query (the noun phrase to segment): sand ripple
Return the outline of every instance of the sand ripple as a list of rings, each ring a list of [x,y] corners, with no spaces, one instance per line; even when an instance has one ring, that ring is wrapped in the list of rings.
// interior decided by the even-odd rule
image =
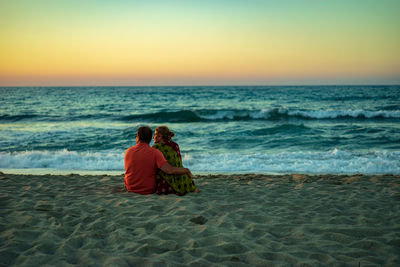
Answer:
[[[277,176],[257,175],[225,175],[196,176],[196,184],[203,190],[198,194],[189,194],[183,197],[150,195],[145,196],[121,191],[123,176],[82,176],[78,175],[58,176],[54,175],[34,176],[0,174],[1,189],[0,194],[0,266],[40,266],[45,264],[60,266],[74,265],[95,266],[133,266],[137,265],[160,266],[194,265],[199,266],[298,266],[400,266],[400,176],[341,176],[325,175],[311,176],[298,174]]]

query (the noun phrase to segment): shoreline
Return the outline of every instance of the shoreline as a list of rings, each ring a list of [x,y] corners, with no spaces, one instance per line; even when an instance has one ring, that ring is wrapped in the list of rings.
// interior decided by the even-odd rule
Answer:
[[[294,174],[272,175],[248,174],[226,174],[194,175],[194,181],[201,190],[199,194],[191,193],[184,196],[168,195],[142,195],[121,191],[123,184],[123,175],[21,175],[0,173],[0,200],[1,204],[0,237],[0,266],[81,265],[98,265],[129,266],[136,265],[259,266],[283,265],[322,266],[342,265],[349,266],[400,266],[400,175],[314,175]]]
[[[125,171],[123,170],[67,170],[48,168],[31,168],[27,169],[0,169],[0,173],[18,175],[69,175],[73,174],[80,175],[91,175],[89,176],[103,175],[114,176],[123,175]],[[387,175],[392,176],[400,176],[400,173],[362,173],[358,172],[350,173],[322,173],[314,172],[316,173],[296,172],[253,172],[245,171],[241,172],[239,171],[227,172],[223,171],[219,172],[211,171],[213,172],[192,172],[193,176],[225,175],[225,176],[229,175],[233,176],[238,175],[270,175],[274,176],[289,175],[297,174],[302,175],[316,176],[317,175],[332,175],[341,176],[345,175],[349,176],[354,175],[359,175],[368,176],[372,175],[377,176]]]

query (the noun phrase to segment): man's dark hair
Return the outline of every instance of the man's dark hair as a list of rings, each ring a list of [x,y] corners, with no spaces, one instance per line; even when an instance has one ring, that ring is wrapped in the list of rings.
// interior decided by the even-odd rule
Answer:
[[[150,143],[152,138],[153,132],[148,126],[144,126],[139,128],[138,127],[137,134],[139,138],[139,141],[144,142],[149,144]]]

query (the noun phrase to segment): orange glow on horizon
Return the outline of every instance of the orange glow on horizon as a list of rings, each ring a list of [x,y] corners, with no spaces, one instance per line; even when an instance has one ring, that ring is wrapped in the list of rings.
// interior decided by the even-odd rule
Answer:
[[[389,0],[378,2],[370,1],[362,7],[346,2],[302,4],[295,2],[297,9],[277,3],[238,4],[225,6],[221,3],[185,3],[176,1],[179,5],[160,5],[155,8],[150,4],[128,3],[116,1],[114,5],[103,3],[95,7],[87,3],[60,1],[49,5],[40,0],[34,5],[26,0],[21,6],[9,0],[0,3],[0,15],[6,19],[0,26],[0,31],[4,37],[0,45],[0,85],[20,84],[25,78],[27,85],[43,82],[66,83],[71,79],[86,84],[98,78],[98,83],[118,83],[118,79],[133,83],[137,81],[161,84],[184,81],[208,84],[217,81],[244,83],[252,80],[256,83],[272,83],[286,79],[290,82],[296,80],[300,83],[305,79],[333,83],[342,78],[347,81],[376,77],[379,82],[400,83],[400,37],[397,33],[400,23],[394,11],[400,4]],[[310,9],[316,11],[312,15]]]

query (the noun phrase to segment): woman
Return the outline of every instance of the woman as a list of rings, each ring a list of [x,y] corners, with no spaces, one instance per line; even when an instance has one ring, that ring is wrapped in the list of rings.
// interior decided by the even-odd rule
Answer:
[[[183,195],[189,192],[199,192],[191,178],[187,174],[181,175],[170,175],[165,173],[160,170],[158,173],[159,179],[156,188],[156,194],[172,194]],[[166,159],[170,165],[177,167],[183,167],[182,162],[180,151],[178,144],[172,141],[171,137],[172,138],[175,134],[169,130],[169,128],[165,126],[160,126],[155,129],[154,138],[154,143],[153,147],[161,151]]]

